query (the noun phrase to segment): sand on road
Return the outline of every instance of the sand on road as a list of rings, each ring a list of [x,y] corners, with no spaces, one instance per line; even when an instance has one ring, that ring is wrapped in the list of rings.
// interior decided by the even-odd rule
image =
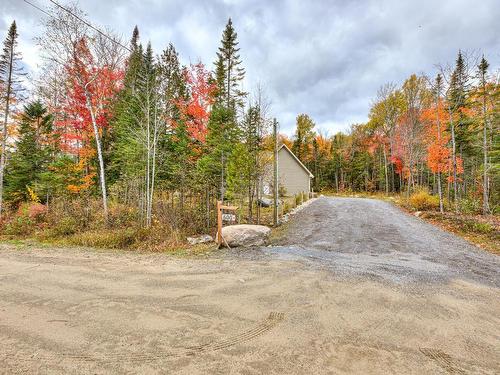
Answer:
[[[396,374],[463,373],[494,374],[500,372],[500,320],[499,265],[497,257],[486,253],[453,236],[405,214],[383,201],[320,198],[294,218],[274,247],[246,250],[222,251],[206,258],[177,258],[163,254],[94,251],[86,249],[19,247],[5,244],[0,246],[0,373],[66,373],[287,374]]]

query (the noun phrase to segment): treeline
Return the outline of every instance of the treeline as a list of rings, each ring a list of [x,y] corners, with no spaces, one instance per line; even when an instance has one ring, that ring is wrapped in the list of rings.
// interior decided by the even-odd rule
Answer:
[[[260,221],[260,210],[255,203],[259,196],[259,181],[264,165],[262,154],[268,143],[270,123],[267,100],[259,85],[252,95],[241,88],[245,73],[239,53],[237,35],[230,18],[223,32],[220,45],[212,69],[200,62],[182,66],[176,48],[170,43],[159,55],[154,52],[150,43],[143,44],[137,26],[128,45],[111,33],[97,32],[75,17],[85,18],[85,14],[74,5],[69,13],[57,7],[51,9],[52,16],[45,20],[43,34],[37,40],[41,54],[42,73],[32,83],[34,88],[29,92],[22,90],[21,61],[17,51],[17,30],[15,22],[10,27],[1,62],[1,85],[4,114],[0,176],[0,195],[8,205],[7,214],[31,209],[38,204],[38,211],[57,212],[54,222],[65,217],[77,227],[92,227],[94,221],[108,226],[139,225],[146,228],[156,225],[196,232],[213,228],[216,200],[232,199],[245,207],[245,219],[250,222]],[[75,224],[73,217],[86,217]]]
[[[442,67],[434,79],[421,75],[412,75],[400,86],[388,83],[380,89],[371,107],[368,123],[352,125],[350,131],[329,137],[314,132],[314,122],[306,115],[298,115],[296,132],[293,140],[288,141],[294,151],[315,175],[316,190],[333,189],[340,193],[345,190],[393,193],[403,192],[408,198],[412,193],[424,190],[439,197],[440,211],[446,210],[489,213],[498,213],[500,200],[499,184],[500,180],[500,86],[498,72],[494,75],[488,70],[489,65],[485,57],[478,59],[459,52],[454,67]]]
[[[237,34],[230,19],[223,31],[220,45],[211,68],[200,62],[183,66],[172,43],[156,54],[149,43],[144,44],[136,26],[129,43],[124,43],[111,32],[99,32],[80,21],[87,16],[75,6],[65,10],[54,6],[38,40],[41,72],[30,79],[29,90],[23,89],[24,75],[17,45],[18,31],[14,21],[9,29],[0,58],[0,86],[2,117],[0,172],[0,210],[3,232],[18,233],[28,232],[33,228],[54,228],[55,234],[65,235],[104,228],[158,228],[161,235],[210,231],[214,226],[216,200],[228,199],[246,209],[238,215],[248,222],[261,222],[259,187],[272,146],[269,105],[259,85],[253,94],[242,90],[245,71],[239,52]],[[492,73],[485,58],[476,60],[459,52],[453,68],[442,68],[435,78],[413,75],[400,86],[389,84],[380,89],[370,111],[368,123],[352,125],[350,132],[332,135],[316,134],[314,121],[306,114],[298,115],[295,137],[279,136],[314,174],[313,190],[358,191],[411,194],[424,189],[440,198],[440,210],[499,212],[499,81]],[[129,238],[141,238],[134,231]]]

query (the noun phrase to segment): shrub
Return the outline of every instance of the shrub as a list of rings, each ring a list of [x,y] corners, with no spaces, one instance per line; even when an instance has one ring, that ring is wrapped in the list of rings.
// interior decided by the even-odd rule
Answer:
[[[430,195],[427,191],[419,191],[419,192],[412,194],[409,199],[409,203],[412,208],[416,210],[422,211],[429,210],[434,210],[439,208],[439,197]]]
[[[491,233],[495,231],[495,229],[491,224],[483,222],[469,221],[465,221],[464,225],[466,229],[476,233],[485,234]]]
[[[71,235],[77,232],[78,227],[78,223],[76,219],[72,217],[67,216],[62,218],[54,224],[50,230],[50,234],[55,237]]]
[[[19,215],[21,216],[16,216],[9,222],[5,225],[4,233],[8,235],[28,235],[33,231],[34,227],[34,222],[27,216],[23,216]]]
[[[302,201],[305,202],[309,200],[309,194],[305,192],[302,192]]]
[[[464,198],[459,201],[459,210],[461,213],[468,214],[473,214],[480,213],[482,209],[482,202],[480,199],[472,197],[466,197],[468,198]]]
[[[28,202],[20,205],[17,212],[17,217],[22,217],[31,219],[34,222],[39,222],[43,220],[47,210],[46,206],[37,202]]]
[[[295,197],[295,206],[299,206],[301,203],[302,196],[301,194],[297,194]]]
[[[128,226],[132,226],[136,224],[140,221],[138,210],[134,207],[130,207],[129,205],[119,204],[114,203],[110,205],[109,212],[109,226],[116,228]]]
[[[283,197],[287,196],[287,192],[285,187],[281,185],[279,185],[278,190],[278,195],[279,197]]]

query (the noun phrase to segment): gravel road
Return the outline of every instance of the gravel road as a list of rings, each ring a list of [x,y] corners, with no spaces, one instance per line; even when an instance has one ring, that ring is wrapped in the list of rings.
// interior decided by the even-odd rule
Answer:
[[[103,374],[117,373],[236,374],[500,374],[500,305],[498,257],[484,252],[455,237],[404,213],[384,202],[362,199],[320,198],[294,217],[275,246],[257,249],[221,251],[206,257],[180,258],[159,254],[0,245],[0,373]]]
[[[374,279],[389,279],[393,281],[446,282],[457,277],[499,287],[500,287],[500,258],[481,249],[456,236],[418,218],[407,214],[391,204],[380,200],[352,198],[332,198],[322,197],[314,202],[312,207],[300,212],[290,224],[282,237],[275,242],[283,248],[274,248],[269,252],[308,259],[313,263],[331,268],[337,273],[362,275]]]

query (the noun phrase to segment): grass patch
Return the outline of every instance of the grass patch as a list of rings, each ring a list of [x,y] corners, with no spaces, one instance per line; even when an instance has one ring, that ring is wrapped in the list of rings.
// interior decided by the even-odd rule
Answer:
[[[485,218],[480,216],[459,215],[452,213],[446,213],[442,215],[435,212],[427,212],[421,218],[432,223],[446,230],[456,234],[464,238],[470,242],[494,254],[500,255],[500,231],[497,223],[498,219],[494,216]]]
[[[66,238],[66,242],[69,244],[78,246],[116,249],[129,248],[141,241],[145,239],[145,233],[142,229],[128,228],[123,229],[105,229],[89,231],[73,234]]]

